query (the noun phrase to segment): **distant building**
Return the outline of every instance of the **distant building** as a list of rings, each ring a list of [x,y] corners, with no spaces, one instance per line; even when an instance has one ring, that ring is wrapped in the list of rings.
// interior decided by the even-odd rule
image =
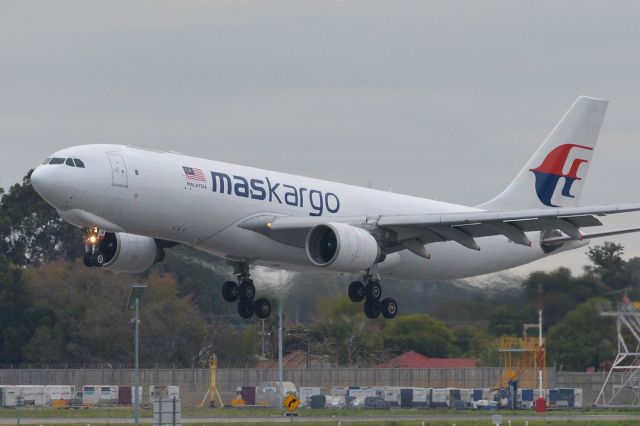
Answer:
[[[383,363],[376,365],[377,368],[475,368],[477,365],[476,360],[471,358],[429,358],[414,351],[410,351],[398,356]]]

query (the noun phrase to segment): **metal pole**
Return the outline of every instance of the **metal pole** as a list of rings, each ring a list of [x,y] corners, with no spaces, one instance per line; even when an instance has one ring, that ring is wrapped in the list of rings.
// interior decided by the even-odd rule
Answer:
[[[279,305],[279,320],[278,337],[279,353],[278,358],[279,380],[281,399],[284,395],[283,394],[283,337],[282,314],[282,308],[283,302],[284,301],[280,300]]]
[[[139,300],[137,297],[135,300],[135,375],[134,398],[134,420],[135,426],[139,426],[140,418],[139,408],[140,408],[139,394],[138,390],[140,385],[139,380]]]
[[[262,322],[261,343],[261,348],[263,360],[265,357],[265,319],[262,319],[261,322]]]
[[[307,352],[306,367],[308,370],[310,363],[310,335],[308,330],[307,335],[307,344],[308,342],[307,348]]]
[[[542,307],[539,310],[539,323],[538,327],[539,331],[539,356],[538,363],[539,367],[538,374],[538,379],[540,394],[542,397],[543,379],[543,364],[542,360],[543,354],[542,346],[543,348],[542,331]]]

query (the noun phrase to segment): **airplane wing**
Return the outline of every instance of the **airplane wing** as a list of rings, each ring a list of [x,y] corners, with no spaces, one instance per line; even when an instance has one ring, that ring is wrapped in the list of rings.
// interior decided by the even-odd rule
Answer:
[[[238,225],[243,228],[253,230],[280,242],[299,247],[304,247],[308,231],[316,225],[329,222],[341,222],[366,229],[374,234],[381,245],[388,252],[408,249],[421,256],[429,257],[423,245],[445,241],[454,241],[470,249],[481,250],[475,238],[497,235],[502,235],[517,244],[532,245],[525,233],[532,231],[560,230],[567,236],[563,240],[581,240],[586,237],[596,237],[631,232],[638,232],[637,228],[584,236],[579,228],[603,225],[597,217],[621,213],[640,211],[640,203],[630,204],[581,207],[567,207],[521,210],[475,211],[439,214],[361,216],[347,217],[301,217],[265,215],[249,218]],[[549,239],[557,242],[559,237],[555,235]]]

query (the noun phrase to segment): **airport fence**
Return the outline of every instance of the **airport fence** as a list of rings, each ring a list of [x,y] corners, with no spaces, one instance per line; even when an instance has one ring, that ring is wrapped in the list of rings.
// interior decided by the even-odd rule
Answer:
[[[383,368],[320,368],[284,369],[284,380],[292,382],[299,387],[322,387],[328,392],[335,386],[383,386],[475,388],[489,388],[495,386],[503,369],[495,367],[454,369],[450,368],[435,369]],[[64,369],[36,368],[15,368],[11,369],[0,369],[0,385],[73,385],[77,387],[85,385],[108,385],[129,386],[134,384],[134,370],[126,368],[86,368]],[[209,369],[144,368],[140,370],[141,385],[146,389],[151,385],[180,385],[180,391],[184,404],[194,405],[200,402],[207,391],[209,383]],[[218,370],[218,389],[227,402],[235,395],[236,388],[243,386],[255,386],[262,382],[278,380],[278,369],[225,368]],[[591,405],[595,400],[605,378],[605,373],[558,372],[550,368],[547,372],[548,388],[583,388],[583,398],[585,406]]]

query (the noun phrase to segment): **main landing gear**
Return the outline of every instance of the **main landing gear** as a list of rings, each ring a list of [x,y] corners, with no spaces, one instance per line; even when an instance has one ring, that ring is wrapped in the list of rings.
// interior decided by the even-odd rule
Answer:
[[[378,318],[381,313],[384,318],[391,319],[397,315],[398,307],[397,302],[392,298],[387,298],[380,300],[382,293],[382,289],[379,280],[376,276],[366,273],[363,278],[364,284],[360,281],[355,281],[350,284],[348,289],[348,293],[350,300],[357,303],[365,299],[364,308],[364,312],[367,317],[373,319]]]
[[[238,312],[241,317],[246,319],[250,318],[254,315],[262,320],[270,316],[271,310],[271,303],[265,298],[254,299],[256,292],[252,279],[250,278],[248,265],[244,264],[240,264],[236,266],[237,283],[233,281],[228,281],[223,284],[222,289],[222,295],[224,300],[228,302],[234,302],[238,300]]]

